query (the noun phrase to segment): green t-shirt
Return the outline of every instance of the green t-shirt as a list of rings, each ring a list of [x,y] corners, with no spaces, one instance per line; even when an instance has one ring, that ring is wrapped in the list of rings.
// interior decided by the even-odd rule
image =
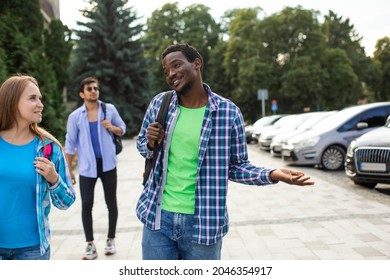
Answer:
[[[199,108],[192,109],[183,107],[179,105],[180,113],[173,132],[168,158],[168,167],[167,178],[162,201],[162,209],[172,212],[187,214],[194,214],[195,204],[195,195],[196,179],[200,138],[200,134],[206,106]]]

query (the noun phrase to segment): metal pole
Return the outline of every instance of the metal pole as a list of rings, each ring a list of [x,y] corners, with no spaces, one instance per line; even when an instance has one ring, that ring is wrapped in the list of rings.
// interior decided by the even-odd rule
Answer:
[[[265,114],[265,99],[263,96],[262,101],[262,115],[264,118]]]

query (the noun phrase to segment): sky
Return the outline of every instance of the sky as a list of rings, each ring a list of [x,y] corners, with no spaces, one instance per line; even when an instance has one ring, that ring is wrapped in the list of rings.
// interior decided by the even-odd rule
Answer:
[[[299,5],[306,9],[318,10],[322,16],[319,20],[331,10],[344,19],[349,18],[351,24],[353,24],[356,32],[363,37],[362,44],[368,56],[372,56],[375,49],[375,45],[377,40],[386,36],[390,37],[390,0],[384,0],[357,1],[343,0],[224,0],[204,0],[206,1],[198,0],[174,0],[170,1],[152,0],[128,0],[129,6],[133,7],[138,16],[142,16],[145,21],[151,14],[155,10],[162,7],[166,3],[170,3],[179,2],[179,8],[183,9],[193,4],[202,4],[210,8],[210,13],[218,22],[220,17],[227,10],[235,8],[245,8],[258,6],[262,8],[266,16],[279,12],[286,7],[296,7]],[[73,29],[79,29],[75,21],[84,21],[79,9],[86,8],[86,2],[83,0],[60,0],[60,17],[62,22],[69,27]]]

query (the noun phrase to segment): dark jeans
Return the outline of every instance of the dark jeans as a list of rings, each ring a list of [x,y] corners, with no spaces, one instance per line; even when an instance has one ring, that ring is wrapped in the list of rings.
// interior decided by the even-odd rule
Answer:
[[[117,188],[117,170],[116,168],[112,170],[105,172],[102,171],[102,161],[97,159],[97,165],[98,177],[96,178],[92,178],[86,177],[79,175],[80,188],[80,192],[82,201],[82,219],[86,241],[94,241],[93,231],[93,227],[92,210],[94,202],[94,195],[95,187],[97,180],[99,177],[101,179],[103,187],[105,200],[108,210],[108,238],[115,238],[116,228],[118,216],[117,198],[116,194]]]

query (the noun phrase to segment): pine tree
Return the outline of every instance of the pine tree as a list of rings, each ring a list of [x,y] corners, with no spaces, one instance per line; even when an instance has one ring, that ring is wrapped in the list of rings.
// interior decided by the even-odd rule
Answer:
[[[78,38],[71,66],[72,82],[70,86],[72,96],[78,96],[78,83],[87,76],[94,76],[98,78],[100,89],[100,99],[115,105],[127,125],[127,134],[131,135],[138,131],[142,121],[147,101],[146,94],[146,80],[147,72],[145,59],[143,55],[143,48],[140,39],[143,25],[138,23],[138,18],[132,7],[125,7],[127,0],[96,0],[90,2],[92,8],[83,10],[83,15],[87,18],[87,22],[77,22],[83,29],[75,31]]]

